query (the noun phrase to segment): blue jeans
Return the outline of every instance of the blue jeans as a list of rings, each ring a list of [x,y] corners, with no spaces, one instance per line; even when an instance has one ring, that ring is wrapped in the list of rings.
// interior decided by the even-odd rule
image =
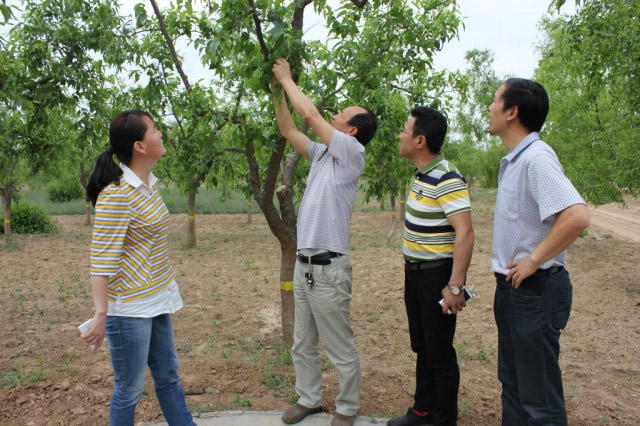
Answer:
[[[498,329],[498,377],[502,385],[502,426],[536,425],[567,425],[567,416],[563,392],[561,371],[558,362],[560,348],[559,343],[561,332],[568,322],[572,303],[572,287],[569,275],[565,268],[553,274],[534,276],[525,280],[518,289],[513,288],[510,282],[506,282],[503,276],[498,275],[494,306],[495,319]]]
[[[178,373],[178,359],[174,341],[171,318],[168,313],[151,318],[140,318],[117,316],[107,316],[106,332],[114,373],[115,387],[112,396],[110,410],[110,426],[134,425],[135,408],[144,390],[146,366],[150,368],[154,382],[156,394],[165,418],[169,425],[193,425],[192,416],[187,408]]]

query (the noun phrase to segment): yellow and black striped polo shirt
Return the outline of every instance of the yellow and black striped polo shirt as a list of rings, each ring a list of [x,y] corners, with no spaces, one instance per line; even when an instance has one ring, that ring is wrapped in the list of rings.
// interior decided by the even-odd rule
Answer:
[[[453,257],[453,250],[455,239],[455,231],[448,218],[456,214],[471,210],[469,192],[465,180],[453,164],[448,162],[441,153],[421,170],[417,171],[406,203],[405,222],[403,237],[403,253],[406,260],[411,261],[427,261]]]

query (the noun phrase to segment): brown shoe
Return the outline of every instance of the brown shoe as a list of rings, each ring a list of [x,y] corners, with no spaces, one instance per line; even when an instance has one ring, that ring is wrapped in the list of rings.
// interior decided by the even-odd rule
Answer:
[[[282,421],[286,424],[293,424],[297,423],[301,421],[307,416],[313,414],[320,413],[323,411],[322,407],[309,408],[299,404],[295,404],[287,409],[282,416]]]
[[[347,416],[336,412],[336,413],[332,421],[331,426],[352,426],[354,422],[356,416]]]

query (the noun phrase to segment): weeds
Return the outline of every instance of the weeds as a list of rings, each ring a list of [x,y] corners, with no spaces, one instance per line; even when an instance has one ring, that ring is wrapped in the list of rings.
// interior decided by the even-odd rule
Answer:
[[[332,369],[336,368],[334,366],[328,357],[323,355],[321,358],[321,362],[322,368],[328,369]]]
[[[486,352],[485,348],[481,348],[478,352],[478,359],[482,361],[489,361],[487,352]]]
[[[251,401],[251,400],[245,397],[239,395],[234,399],[234,403],[242,407],[250,407],[253,405]]]
[[[66,306],[66,298],[67,288],[63,280],[60,280],[58,284],[58,301],[59,301],[61,305]]]
[[[192,414],[197,414],[211,412],[221,411],[224,409],[209,403],[187,403],[189,410]]]
[[[73,361],[77,356],[78,355],[72,354],[63,363],[56,366],[55,369],[58,371],[64,372],[70,375],[73,375],[75,371],[72,365],[71,364]]]
[[[221,298],[220,294],[218,290],[218,286],[215,284],[211,284],[211,297],[212,301],[216,302],[220,300]]]
[[[12,234],[12,236],[4,238],[4,244],[0,247],[2,251],[16,251],[20,250],[20,247],[16,240],[16,239]]]
[[[269,364],[279,366],[289,365],[293,365],[292,357],[291,353],[291,349],[284,347],[284,344],[281,339],[273,338],[271,341],[275,354],[269,361]]]
[[[264,351],[264,350],[258,337],[254,335],[245,340],[243,340],[240,336],[236,337],[236,346],[239,346],[243,352],[247,354],[252,365],[256,365]]]
[[[290,377],[275,372],[269,368],[265,370],[265,379],[263,384],[273,391],[273,395],[278,397],[283,396],[288,397],[291,402],[297,401],[297,395],[295,392],[295,385]]]
[[[24,369],[14,370],[5,372],[1,380],[1,383],[4,388],[8,390],[24,384],[32,383],[46,380],[48,376],[45,371],[44,361],[40,358],[38,360],[38,364],[35,370],[28,372]]]
[[[468,356],[465,345],[465,341],[458,343],[455,344],[455,348],[457,356],[458,362],[463,362],[467,360]]]

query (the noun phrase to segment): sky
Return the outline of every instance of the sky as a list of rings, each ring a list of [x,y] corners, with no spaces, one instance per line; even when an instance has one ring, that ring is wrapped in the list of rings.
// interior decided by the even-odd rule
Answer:
[[[538,28],[538,24],[543,16],[547,14],[550,0],[458,0],[465,28],[460,35],[460,39],[447,44],[436,57],[435,64],[436,68],[446,68],[450,70],[465,68],[464,53],[472,49],[491,49],[495,55],[494,68],[498,76],[507,75],[526,78],[532,78],[539,59],[535,46],[543,41],[543,35]],[[570,0],[560,9],[563,14],[575,14],[575,3]]]

